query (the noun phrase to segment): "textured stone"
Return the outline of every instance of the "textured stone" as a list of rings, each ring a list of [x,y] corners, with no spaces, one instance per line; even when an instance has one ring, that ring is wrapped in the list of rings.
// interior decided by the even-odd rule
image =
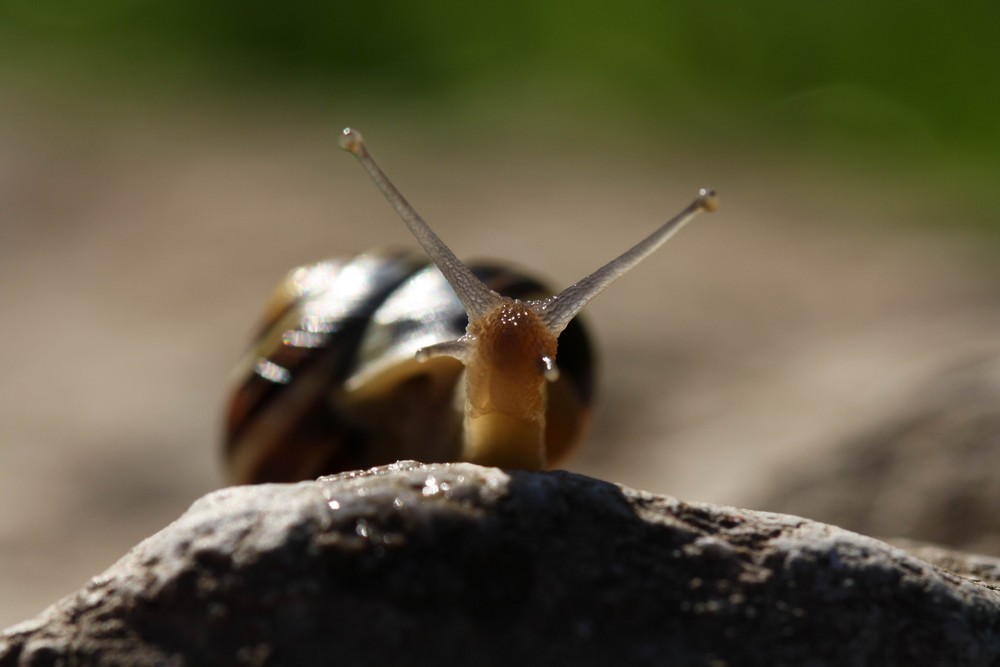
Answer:
[[[177,521],[142,543],[79,592],[55,604],[36,619],[8,629],[0,641],[0,664],[328,665],[491,664],[568,665],[1000,665],[1000,598],[995,579],[962,577],[885,543],[797,517],[680,502],[566,472],[505,472],[466,464],[430,465],[403,463],[299,484],[230,488],[205,496]]]

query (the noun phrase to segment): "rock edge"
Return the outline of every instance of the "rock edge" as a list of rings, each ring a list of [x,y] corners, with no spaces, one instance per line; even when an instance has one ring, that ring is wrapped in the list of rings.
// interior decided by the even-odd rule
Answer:
[[[962,576],[871,538],[796,517],[677,501],[566,472],[508,472],[471,465],[404,463],[297,484],[226,488],[203,497],[175,522],[138,545],[79,592],[61,600],[34,619],[8,629],[0,638],[0,665],[265,665],[498,664],[735,665],[1000,665],[1000,561],[979,559]],[[938,561],[960,564],[963,556],[949,552]]]

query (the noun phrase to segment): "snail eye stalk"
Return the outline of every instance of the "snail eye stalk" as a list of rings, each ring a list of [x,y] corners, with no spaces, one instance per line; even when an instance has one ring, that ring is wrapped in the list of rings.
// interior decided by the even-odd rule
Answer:
[[[661,246],[691,220],[702,212],[714,212],[719,207],[719,199],[714,190],[702,188],[695,199],[682,211],[627,251],[555,296],[535,303],[533,307],[553,334],[558,336],[570,322],[591,300]]]
[[[357,157],[376,185],[453,288],[471,320],[479,319],[498,305],[502,298],[481,282],[463,262],[457,258],[447,245],[443,242],[393,184],[370,154],[360,132],[347,127],[341,133],[340,146]]]

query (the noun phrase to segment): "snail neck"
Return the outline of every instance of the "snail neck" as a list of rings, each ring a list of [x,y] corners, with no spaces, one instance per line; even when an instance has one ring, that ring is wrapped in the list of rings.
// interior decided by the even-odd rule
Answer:
[[[530,421],[499,412],[492,412],[476,417],[466,416],[462,459],[482,465],[511,469],[538,470],[545,468],[545,456],[544,435],[545,431],[544,414],[540,420]]]
[[[498,467],[535,470],[544,468],[547,460],[545,444],[547,392],[543,358],[555,359],[556,340],[535,313],[523,303],[505,298],[500,305],[485,316],[471,323],[468,330],[469,352],[466,358],[465,389],[465,425],[462,458],[471,462]]]

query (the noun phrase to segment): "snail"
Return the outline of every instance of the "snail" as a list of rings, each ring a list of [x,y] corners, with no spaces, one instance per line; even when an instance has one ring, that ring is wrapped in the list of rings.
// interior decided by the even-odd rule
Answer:
[[[237,368],[235,386],[228,405],[225,448],[230,480],[235,483],[294,481],[411,458],[430,462],[461,461],[515,469],[542,469],[560,462],[583,436],[592,392],[592,348],[583,326],[574,319],[589,301],[656,249],[700,212],[715,210],[719,202],[714,192],[703,188],[691,204],[629,250],[585,278],[554,295],[537,280],[496,264],[466,265],[457,258],[399,192],[370,155],[360,133],[347,128],[340,138],[341,147],[355,156],[434,263],[411,253],[378,251],[301,267],[291,271],[268,301],[255,341]]]

